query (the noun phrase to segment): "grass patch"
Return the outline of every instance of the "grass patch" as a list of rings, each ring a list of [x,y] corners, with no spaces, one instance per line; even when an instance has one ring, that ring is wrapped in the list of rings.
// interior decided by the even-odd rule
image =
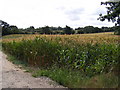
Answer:
[[[32,76],[37,77],[42,76],[46,76],[59,83],[60,84],[69,88],[117,88],[118,86],[118,77],[111,73],[107,74],[96,75],[96,76],[91,77],[87,76],[82,73],[78,71],[69,70],[64,68],[65,69],[59,68],[55,67],[57,68],[53,68],[48,70],[42,69],[43,70],[38,70],[35,72],[34,73]]]
[[[32,75],[35,77],[42,76],[46,76],[59,83],[60,84],[70,88],[78,88],[82,87],[89,78],[82,75],[82,73],[78,72],[65,69],[58,68],[56,67],[57,68],[47,70],[41,69],[43,70],[38,70]]]
[[[6,58],[14,64],[19,65],[27,66],[27,64],[26,63],[16,59],[17,58],[11,55],[9,55],[7,54],[8,57]]]

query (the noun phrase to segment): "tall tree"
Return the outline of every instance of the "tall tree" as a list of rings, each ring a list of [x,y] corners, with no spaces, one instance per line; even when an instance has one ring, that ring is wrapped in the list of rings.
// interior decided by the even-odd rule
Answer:
[[[101,17],[97,18],[102,21],[104,21],[106,19],[109,21],[115,22],[116,27],[117,25],[120,26],[120,1],[116,2],[118,1],[114,2],[116,1],[110,1],[108,2],[101,2],[101,5],[107,5],[106,9],[107,7],[107,15],[101,15],[103,14],[98,15]]]
[[[114,25],[118,27],[117,28],[115,31],[115,35],[116,34],[120,35],[120,1],[118,0],[110,0],[112,1],[105,2],[101,2],[101,5],[106,5],[107,7],[106,6],[107,10],[107,15],[101,15],[103,14],[98,15],[101,17],[97,18],[101,21],[104,21],[106,19],[110,22],[111,21],[116,24]]]
[[[0,26],[2,29],[2,35],[8,35],[9,34],[10,26],[7,22],[0,20]]]
[[[13,25],[12,24],[9,28],[10,35],[11,34],[19,34],[20,33],[17,26]]]
[[[66,25],[64,32],[66,34],[72,34],[73,33],[73,29],[70,27]]]
[[[50,27],[48,26],[44,26],[46,27],[42,27],[42,33],[46,34],[50,34],[51,32]]]

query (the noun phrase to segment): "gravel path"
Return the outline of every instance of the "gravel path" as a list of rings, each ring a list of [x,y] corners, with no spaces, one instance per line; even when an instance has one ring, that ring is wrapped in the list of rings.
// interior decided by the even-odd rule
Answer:
[[[2,88],[64,88],[64,87],[57,84],[57,83],[46,77],[42,77],[36,78],[32,77],[30,73],[24,72],[25,71],[21,69],[17,66],[13,64],[9,61],[6,59],[6,55],[4,54],[0,51],[0,58],[1,56],[0,61],[0,66],[1,67],[2,64],[2,69],[0,68],[0,72],[1,73],[3,74],[0,74],[0,81],[0,85],[2,85]],[[2,76],[2,81],[1,79]]]

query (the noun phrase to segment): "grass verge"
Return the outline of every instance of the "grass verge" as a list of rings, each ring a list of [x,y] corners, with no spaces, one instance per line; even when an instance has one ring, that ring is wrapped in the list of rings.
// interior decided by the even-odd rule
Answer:
[[[64,68],[63,69],[59,68],[52,68],[48,70],[42,69],[44,70],[37,70],[33,75],[34,77],[45,76],[46,76],[59,83],[60,84],[69,88],[117,88],[118,86],[118,77],[111,73],[98,75],[92,77],[86,76],[80,72],[78,71],[69,70]]]

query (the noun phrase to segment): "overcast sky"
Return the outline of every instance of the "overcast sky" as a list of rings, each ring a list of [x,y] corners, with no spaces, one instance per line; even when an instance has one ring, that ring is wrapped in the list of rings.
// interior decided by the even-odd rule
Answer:
[[[110,22],[106,22],[108,21],[102,22],[96,19],[98,18],[100,13],[105,14],[106,14],[106,10],[104,4],[102,7],[100,4],[101,1],[106,1],[104,0],[0,0],[0,12],[1,10],[0,16],[0,20],[2,20],[12,25],[15,25],[19,27],[20,28],[26,28],[30,26],[34,26],[35,28],[40,27],[47,25],[52,26],[60,26],[65,27],[65,25],[71,26],[73,28],[88,26],[90,25],[99,27],[106,26],[113,26],[114,24]]]

